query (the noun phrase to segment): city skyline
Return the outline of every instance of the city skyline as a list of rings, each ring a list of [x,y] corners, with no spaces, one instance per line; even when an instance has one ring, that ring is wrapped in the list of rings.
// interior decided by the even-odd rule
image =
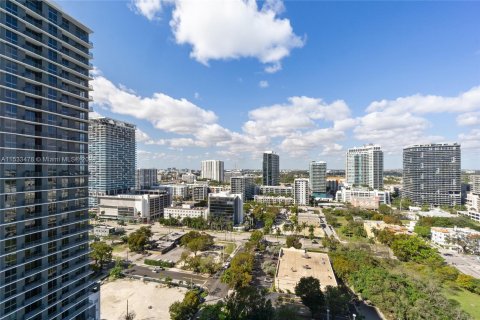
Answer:
[[[371,143],[381,145],[385,153],[385,169],[401,168],[402,149],[409,144],[455,142],[462,144],[462,168],[475,170],[480,154],[480,132],[478,128],[480,107],[478,68],[480,57],[477,31],[480,25],[473,12],[478,12],[479,3],[355,3],[355,10],[346,10],[346,4],[318,2],[308,4],[276,1],[277,6],[262,7],[263,3],[247,6],[236,0],[231,2],[244,15],[228,24],[220,16],[226,6],[194,8],[161,2],[149,8],[138,5],[136,1],[94,2],[59,2],[69,12],[85,20],[95,31],[92,37],[97,45],[94,51],[94,110],[103,115],[134,123],[139,129],[139,167],[146,167],[161,163],[161,167],[182,167],[199,168],[199,160],[215,158],[224,160],[226,168],[260,168],[262,150],[275,150],[282,156],[282,169],[306,168],[311,160],[320,159],[329,163],[329,168],[344,168],[344,152],[351,147]],[[259,21],[267,11],[274,15],[265,22],[270,27],[284,22],[289,27],[263,31],[260,36],[267,39],[256,47],[251,44],[256,38],[251,34],[251,41],[232,38],[226,48],[219,46],[226,35],[209,32],[219,24],[225,24],[226,33]],[[198,9],[212,22],[195,31],[187,28],[187,21],[194,29],[199,23],[189,12]],[[277,58],[273,58],[269,45],[278,49]],[[408,20],[410,24],[395,23],[399,19]],[[212,51],[204,50],[207,44]]]

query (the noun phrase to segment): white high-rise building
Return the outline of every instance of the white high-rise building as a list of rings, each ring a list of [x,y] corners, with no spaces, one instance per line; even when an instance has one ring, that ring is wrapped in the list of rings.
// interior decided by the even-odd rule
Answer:
[[[205,160],[201,162],[201,178],[204,179],[208,179],[223,182],[224,180],[224,162],[219,160]]]
[[[383,152],[380,146],[376,145],[364,145],[366,146],[352,148],[347,151],[346,156],[346,184],[350,186],[363,187],[369,187],[375,189],[383,189]]]
[[[327,166],[326,162],[322,161],[311,161],[309,167],[309,174],[310,188],[312,193],[326,193],[326,174]]]
[[[472,188],[472,192],[475,194],[480,194],[480,175],[473,175],[475,176],[471,176]]]
[[[309,201],[309,179],[303,178],[299,178],[294,180],[294,201],[296,205],[308,205]]]

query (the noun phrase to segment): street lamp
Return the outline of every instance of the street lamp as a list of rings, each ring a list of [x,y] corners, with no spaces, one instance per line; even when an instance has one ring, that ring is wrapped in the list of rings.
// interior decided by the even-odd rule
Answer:
[[[357,319],[356,318],[356,314],[352,314],[353,318],[353,320]]]

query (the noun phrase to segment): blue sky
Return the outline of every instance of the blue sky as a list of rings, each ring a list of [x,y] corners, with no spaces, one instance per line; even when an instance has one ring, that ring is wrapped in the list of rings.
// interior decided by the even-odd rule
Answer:
[[[57,1],[66,11],[93,29],[95,77],[93,83],[94,109],[97,113],[136,124],[139,130],[137,134],[139,167],[177,167],[199,168],[201,159],[224,159],[226,168],[260,168],[262,150],[275,150],[281,156],[281,168],[306,168],[309,160],[325,160],[330,168],[343,168],[345,149],[367,143],[378,143],[385,149],[385,168],[401,168],[402,146],[416,143],[439,142],[458,142],[462,144],[462,164],[465,169],[480,168],[480,37],[480,2],[376,2],[290,1],[270,0],[262,3],[249,0],[136,0],[132,1]]]

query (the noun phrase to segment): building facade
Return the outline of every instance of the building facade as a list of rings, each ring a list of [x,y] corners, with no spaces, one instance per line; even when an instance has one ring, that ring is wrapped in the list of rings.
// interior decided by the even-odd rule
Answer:
[[[201,217],[202,218],[207,219],[208,215],[208,208],[196,208],[189,205],[184,205],[181,207],[166,208],[164,213],[164,217],[167,218],[173,218],[181,220],[184,218],[197,218]]]
[[[208,193],[208,187],[207,185],[197,184],[192,184],[194,185],[189,185],[189,192],[190,198],[194,201],[203,201],[207,199]]]
[[[259,191],[261,195],[270,195],[275,196],[280,195],[282,196],[293,197],[293,187],[287,186],[259,186]]]
[[[370,190],[366,188],[342,188],[341,190],[337,191],[336,198],[337,201],[346,203],[350,203],[355,206],[367,209],[377,209],[380,204],[385,204],[389,205],[390,203],[391,196],[389,191],[379,190]]]
[[[268,186],[278,186],[280,181],[279,162],[279,155],[271,151],[267,151],[263,153],[263,166],[262,164],[263,172],[263,185]]]
[[[231,193],[235,194],[239,194],[243,196],[242,197],[243,201],[253,200],[255,193],[255,178],[252,176],[242,176],[238,177],[232,177],[230,181],[231,187]]]
[[[320,194],[318,193],[324,194],[327,192],[326,183],[327,164],[323,161],[312,161],[309,165],[309,174],[310,188],[311,192],[315,194],[315,193]]]
[[[157,169],[138,169],[136,170],[135,181],[135,188],[138,189],[148,189],[158,184],[157,171]]]
[[[224,180],[224,162],[219,160],[205,160],[201,162],[201,178],[204,179],[214,180],[216,181],[223,182]]]
[[[164,215],[164,210],[170,203],[169,195],[165,193],[154,193],[150,194],[120,194],[109,196],[98,196],[98,213],[100,218],[105,219],[129,221],[146,222],[156,221],[157,220]]]
[[[136,150],[135,129],[135,125],[113,119],[103,118],[90,119],[89,134],[89,163],[88,168],[90,173],[89,188],[89,205],[96,208],[98,196],[114,195],[128,192],[135,188]]]
[[[461,204],[461,152],[459,144],[436,144],[416,145],[404,148],[403,153],[403,182],[402,197],[411,199],[416,204],[423,204],[440,206],[445,205],[452,206]]]
[[[361,187],[369,187],[373,189],[383,189],[383,170],[384,168],[383,153],[380,146],[376,145],[364,145],[366,146],[352,148],[347,151],[346,156],[346,169],[345,174],[346,180],[346,184],[350,186]]]
[[[95,319],[100,307],[89,299],[93,293],[94,284],[91,279],[88,238],[88,133],[90,52],[92,46],[89,40],[90,29],[64,12],[50,1],[5,1],[0,1],[0,76],[0,159],[0,226],[0,319]]]
[[[309,188],[309,179],[303,178],[299,178],[294,180],[294,203],[297,205],[308,205],[309,203],[309,197],[310,193]]]
[[[254,201],[262,204],[273,205],[284,205],[288,206],[294,204],[294,200],[292,197],[278,196],[273,196],[255,195],[254,197]]]
[[[224,192],[220,193],[210,193],[208,199],[208,206],[209,212],[208,214],[210,219],[224,228],[228,228],[243,223],[243,201],[240,195]]]
[[[480,175],[475,175],[471,176],[472,189],[470,190],[475,194],[479,194],[480,196]]]

